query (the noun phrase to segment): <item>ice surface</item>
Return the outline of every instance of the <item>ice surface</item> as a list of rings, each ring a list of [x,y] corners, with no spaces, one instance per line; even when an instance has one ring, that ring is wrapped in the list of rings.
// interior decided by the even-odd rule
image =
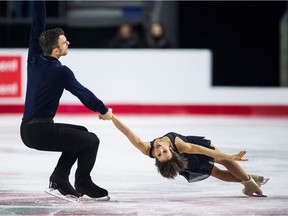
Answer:
[[[249,173],[264,175],[270,178],[269,182],[263,186],[264,194],[269,196],[265,198],[245,197],[241,191],[243,186],[239,184],[222,182],[212,177],[200,182],[189,184],[184,178],[179,177],[174,180],[166,180],[157,173],[153,160],[138,151],[128,141],[113,125],[110,121],[99,121],[96,115],[63,115],[55,117],[55,122],[73,123],[83,125],[97,134],[101,141],[96,163],[92,173],[93,180],[100,186],[108,189],[111,200],[106,202],[87,202],[73,203],[60,200],[43,192],[48,186],[48,179],[56,164],[60,153],[43,152],[27,148],[20,139],[19,127],[21,122],[21,115],[5,115],[1,114],[0,120],[0,215],[202,215],[288,215],[288,158],[288,118],[231,117],[221,116],[118,116],[145,141],[149,141],[170,131],[174,131],[186,135],[203,135],[224,152],[231,154],[243,149],[247,151],[248,162],[240,162],[241,166]],[[74,182],[73,176],[76,166],[71,173],[70,182]]]

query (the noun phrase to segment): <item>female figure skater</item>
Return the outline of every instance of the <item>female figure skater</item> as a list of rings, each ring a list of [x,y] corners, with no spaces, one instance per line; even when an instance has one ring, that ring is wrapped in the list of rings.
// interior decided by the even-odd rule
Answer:
[[[155,139],[150,142],[144,142],[130,129],[113,114],[112,116],[112,120],[114,124],[130,141],[134,146],[144,154],[153,158],[155,158],[155,164],[160,174],[165,178],[174,179],[179,174],[186,178],[188,182],[196,182],[208,178],[210,175],[221,180],[229,182],[238,182],[244,185],[242,192],[248,196],[264,196],[260,186],[268,181],[263,176],[249,175],[246,173],[236,161],[248,161],[242,157],[246,154],[245,150],[233,155],[230,155],[223,153],[217,148],[210,144],[210,140],[197,136],[184,136],[174,132],[170,132],[165,135]],[[215,162],[224,166],[226,170],[220,169],[214,165]],[[103,115],[99,115],[100,120]]]

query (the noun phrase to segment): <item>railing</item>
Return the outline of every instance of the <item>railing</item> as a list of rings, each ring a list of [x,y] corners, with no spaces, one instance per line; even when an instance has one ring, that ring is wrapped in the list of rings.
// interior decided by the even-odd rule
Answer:
[[[55,3],[48,2],[47,5],[50,4],[50,8],[54,8],[54,14],[49,16],[49,11],[52,11],[47,9],[47,23],[68,24],[66,25],[75,26],[92,27],[118,25],[123,21],[133,23],[147,23],[151,16],[154,6],[154,1],[100,1],[102,2],[94,1],[60,1]],[[26,24],[31,22],[32,5],[31,2],[11,1],[6,1],[6,17],[0,17],[0,24]]]

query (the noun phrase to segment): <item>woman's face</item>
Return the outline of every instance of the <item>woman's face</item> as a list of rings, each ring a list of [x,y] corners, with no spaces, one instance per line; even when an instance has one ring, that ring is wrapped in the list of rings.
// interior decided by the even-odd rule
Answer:
[[[168,145],[167,144],[160,141],[160,142],[155,143],[154,150],[154,154],[157,159],[161,162],[164,162],[170,160],[172,158],[172,154],[170,149]]]

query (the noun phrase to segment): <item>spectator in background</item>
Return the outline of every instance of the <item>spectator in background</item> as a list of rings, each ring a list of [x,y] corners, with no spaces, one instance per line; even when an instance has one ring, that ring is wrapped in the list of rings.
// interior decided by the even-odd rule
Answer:
[[[142,48],[142,44],[138,34],[133,28],[133,26],[127,23],[124,23],[119,26],[117,33],[115,37],[110,43],[109,47],[112,48]]]
[[[113,48],[140,48],[140,44],[139,42],[138,35],[133,28],[133,26],[127,23],[122,23],[118,28],[115,38],[110,42],[110,47]]]
[[[161,23],[157,22],[153,22],[148,29],[148,31],[146,41],[147,48],[171,48],[171,45],[168,40],[166,35],[164,27]]]

